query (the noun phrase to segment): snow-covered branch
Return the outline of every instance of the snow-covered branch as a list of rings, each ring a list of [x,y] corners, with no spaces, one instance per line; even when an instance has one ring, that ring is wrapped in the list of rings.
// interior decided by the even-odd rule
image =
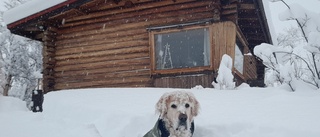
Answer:
[[[255,55],[256,55],[262,59],[264,64],[274,72],[273,75],[280,76],[279,81],[281,84],[283,80],[287,84],[294,90],[293,82],[297,80],[301,80],[318,88],[320,88],[320,74],[319,70],[320,64],[320,33],[319,29],[320,27],[320,23],[319,14],[311,12],[297,4],[290,4],[290,5],[283,0],[269,0],[272,2],[281,2],[288,8],[284,12],[279,15],[280,19],[284,21],[287,20],[294,20],[297,24],[298,29],[291,29],[287,31],[287,34],[280,34],[278,38],[278,45],[272,46],[274,45],[263,44],[256,46],[254,50]]]

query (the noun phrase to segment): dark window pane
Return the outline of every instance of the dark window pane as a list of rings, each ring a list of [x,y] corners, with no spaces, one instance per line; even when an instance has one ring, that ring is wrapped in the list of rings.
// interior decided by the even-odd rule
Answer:
[[[155,46],[156,52],[155,50],[156,60],[156,68],[159,70],[163,69],[182,68],[186,68],[202,66],[209,66],[210,58],[210,48],[209,33],[207,28],[201,28],[203,29],[184,30],[182,31],[155,35]]]

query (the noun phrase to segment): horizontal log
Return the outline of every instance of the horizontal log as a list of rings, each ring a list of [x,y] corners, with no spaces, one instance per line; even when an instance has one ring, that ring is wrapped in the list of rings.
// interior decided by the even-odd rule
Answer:
[[[93,13],[88,16],[82,16],[71,18],[73,19],[66,20],[66,23],[71,22],[79,21],[81,20],[88,19],[92,19],[108,15],[112,15],[127,12],[131,12],[138,11],[144,9],[153,8],[161,6],[166,6],[170,4],[175,4],[188,2],[194,0],[189,0],[185,1],[179,1],[175,2],[171,1],[163,1],[155,3],[150,3],[131,8],[118,10],[108,11],[104,11]]]
[[[69,55],[56,56],[55,59],[58,60],[62,60],[82,58],[94,57],[98,57],[112,55],[122,54],[127,53],[127,54],[131,53],[148,52],[149,50],[149,49],[148,45],[145,45],[141,46],[133,47],[118,49],[110,50],[100,51],[84,53],[81,53]]]
[[[57,88],[57,87],[53,90],[59,90],[72,89],[87,88],[134,88],[149,87],[154,87],[152,82],[150,81],[146,82],[137,82],[127,83],[123,83],[108,85],[106,84],[102,85],[88,86],[76,87],[78,88],[70,87],[60,87],[60,89]]]
[[[212,71],[213,73],[214,69],[210,66],[203,66],[205,67],[200,67],[184,68],[173,69],[161,70],[154,70],[152,71],[152,75],[164,74],[168,75],[172,74],[176,74],[184,72],[185,73],[194,73],[201,72]]]
[[[43,79],[52,80],[54,81],[55,79],[55,77],[51,75],[43,75]]]
[[[72,83],[88,81],[93,81],[107,79],[121,78],[132,77],[140,77],[138,76],[150,77],[150,70],[133,70],[135,71],[131,71],[115,72],[107,73],[95,74],[81,75],[69,77],[64,77],[56,78],[55,82],[60,83]]]
[[[99,7],[103,5],[113,3],[114,5],[114,1],[105,1],[97,0],[93,0],[89,2],[82,5],[77,9],[84,11],[90,10],[88,11],[93,11],[94,8]]]
[[[150,59],[148,58],[143,58],[139,59],[135,59],[119,60],[112,61],[100,62],[93,62],[85,64],[77,64],[69,66],[61,66],[55,67],[54,71],[66,71],[79,70],[83,70],[95,68],[102,68],[115,67],[129,65],[138,65],[143,64],[141,65],[146,65],[150,63]]]
[[[233,14],[237,14],[237,9],[233,9],[235,10],[225,10],[221,12],[223,13],[221,13],[223,16]]]
[[[44,63],[43,61],[44,64],[51,65],[55,65],[56,61],[57,60],[54,60],[46,59]]]
[[[148,33],[144,30],[139,29],[141,30],[136,30],[135,29],[136,33],[134,31],[126,33],[125,35],[125,31],[120,32],[116,34],[103,34],[99,36],[94,36],[90,38],[82,38],[65,40],[61,41],[57,41],[56,45],[57,50],[67,50],[67,48],[74,48],[78,47],[85,48],[88,46],[103,45],[118,43],[131,41],[140,40],[144,40],[148,41]]]
[[[47,47],[49,48],[45,48],[44,51],[46,52],[55,53],[56,49],[54,48],[53,48]]]
[[[75,16],[85,15],[87,14],[83,12],[78,9],[71,9],[69,10],[56,15],[49,17],[49,20],[56,21],[61,21],[65,19],[72,18]]]
[[[224,10],[232,10],[237,9],[238,5],[236,4],[229,4],[222,7]]]
[[[95,45],[83,47],[70,48],[67,50],[57,50],[56,52],[56,56],[65,55],[69,55],[81,53],[86,53],[99,51],[103,51],[115,49],[127,48],[139,46],[144,45],[148,45],[149,41],[145,40],[136,40],[132,41],[129,41],[116,43],[108,44]]]
[[[94,68],[83,70],[65,71],[57,71],[54,75],[56,78],[70,76],[78,76],[82,75],[84,76],[90,74],[98,74],[111,73],[125,71],[133,71],[147,69],[147,70],[150,69],[150,65],[148,64],[146,65],[134,65],[136,66],[129,65],[116,67],[100,68]]]
[[[50,36],[43,34],[38,36],[36,36],[40,38],[41,36],[42,40],[43,41],[51,42],[55,41],[55,36]]]
[[[109,56],[93,57],[86,58],[74,59],[63,60],[56,62],[55,66],[59,67],[60,66],[65,66],[78,64],[82,64],[94,62],[110,61],[115,60],[123,60],[135,58],[144,58],[149,57],[149,52],[143,52],[141,53],[123,54],[111,55]]]
[[[53,76],[54,74],[54,73],[53,69],[51,69],[43,68],[43,75],[46,76]],[[44,76],[44,78],[45,78],[45,77]]]
[[[52,52],[48,52],[45,50],[43,50],[43,54],[42,52],[43,58],[53,58],[55,55],[56,54]]]
[[[54,60],[46,60],[46,61],[42,63],[49,66],[54,66],[54,65],[56,61]]]
[[[243,10],[244,8],[244,10],[248,9],[253,10],[255,9],[255,5],[253,4],[240,4],[240,5],[239,9]]]
[[[50,41],[43,41],[42,44],[43,42],[43,46],[48,47],[55,47],[56,46],[54,42]]]
[[[55,27],[50,26],[46,28],[48,29],[45,31],[47,31],[53,34],[57,34],[55,33],[59,30]]]
[[[50,28],[50,30],[47,30],[42,33],[47,36],[54,37],[58,34],[55,32],[53,32],[58,30],[55,28]],[[54,31],[50,31],[53,30],[54,30]]]
[[[114,86],[118,84],[122,84],[137,83],[146,83],[151,81],[150,77],[130,77],[126,78],[110,79],[95,81],[86,82],[70,83],[56,83],[54,88],[57,89],[61,89],[76,88],[93,87],[104,85],[104,86],[107,85]]]
[[[89,9],[92,11],[99,11],[107,9],[113,9],[117,8],[118,9],[122,9],[126,8],[125,5],[125,3],[128,1],[121,1],[118,3],[117,4],[113,1],[104,1],[104,3],[102,3],[98,6],[95,6]],[[138,6],[144,3],[151,2],[155,0],[131,0],[131,2],[135,5],[133,6]],[[82,7],[81,8],[82,10]]]
[[[52,61],[56,62],[56,61],[53,57],[49,58],[51,57],[45,57],[42,59],[44,64],[45,63]]]

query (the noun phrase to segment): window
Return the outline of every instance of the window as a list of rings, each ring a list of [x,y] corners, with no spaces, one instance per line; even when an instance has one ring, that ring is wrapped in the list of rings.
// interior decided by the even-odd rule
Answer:
[[[243,48],[244,48],[242,43],[237,39],[235,47],[235,52],[234,67],[235,69],[242,74],[243,74],[244,60]]]
[[[209,28],[206,27],[202,28],[197,28],[172,31],[152,33],[153,37],[154,67],[155,70],[168,70],[172,69],[191,68],[197,67],[210,66],[210,45]]]

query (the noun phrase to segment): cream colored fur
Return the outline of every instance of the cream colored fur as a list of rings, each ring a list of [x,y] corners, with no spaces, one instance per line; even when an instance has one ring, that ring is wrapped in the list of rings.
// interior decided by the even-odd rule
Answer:
[[[165,123],[166,128],[167,128],[170,133],[170,137],[191,137],[192,135],[190,130],[191,124],[192,120],[193,121],[194,117],[198,115],[200,106],[199,103],[191,92],[179,91],[175,91],[173,92],[169,92],[164,94],[159,100],[156,105],[156,110],[160,115],[160,119],[162,119]],[[183,114],[187,115],[186,126],[181,126],[181,125],[179,121],[179,115],[181,115]]]

